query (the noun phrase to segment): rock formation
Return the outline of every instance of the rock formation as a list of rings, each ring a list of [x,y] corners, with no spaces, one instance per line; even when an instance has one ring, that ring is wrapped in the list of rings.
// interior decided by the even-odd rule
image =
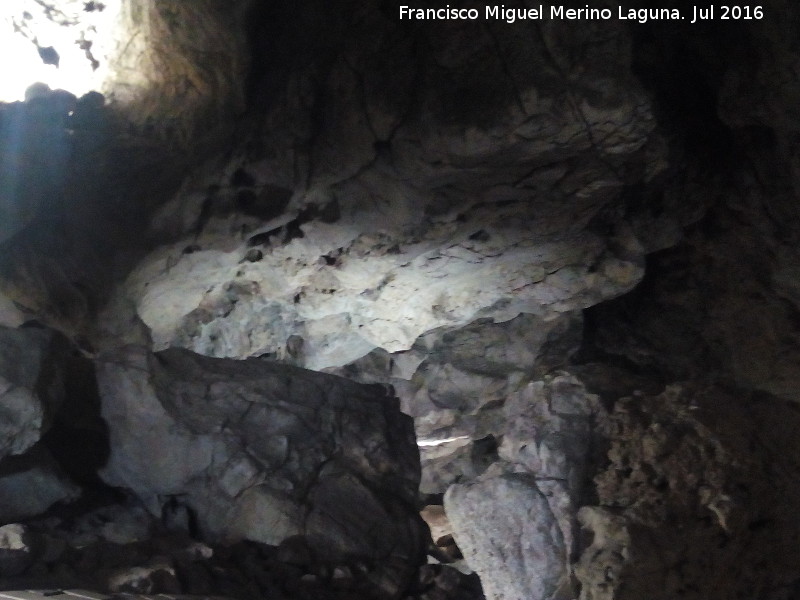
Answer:
[[[10,35],[22,35],[49,69],[68,64],[68,50],[46,41],[52,26],[70,33],[98,86],[86,95],[32,81],[25,100],[0,107],[0,588],[85,587],[111,592],[221,594],[229,597],[537,600],[730,599],[789,600],[800,595],[794,481],[800,458],[794,439],[800,393],[798,156],[797,7],[782,0],[756,18],[690,22],[693,8],[683,0],[664,0],[683,20],[556,19],[406,20],[387,2],[206,0],[171,6],[159,2],[39,0],[9,13]]]
[[[394,556],[411,561],[419,551],[418,518],[412,518],[419,481],[419,464],[411,419],[399,412],[399,405],[379,385],[368,388],[343,379],[255,359],[240,361],[207,358],[177,349],[152,355],[135,348],[100,357],[98,378],[102,400],[102,414],[109,426],[111,455],[101,474],[106,483],[132,490],[158,513],[174,509],[177,502],[193,517],[206,539],[236,541],[244,539],[276,545],[294,536],[301,536],[334,561],[356,556],[374,561]]]

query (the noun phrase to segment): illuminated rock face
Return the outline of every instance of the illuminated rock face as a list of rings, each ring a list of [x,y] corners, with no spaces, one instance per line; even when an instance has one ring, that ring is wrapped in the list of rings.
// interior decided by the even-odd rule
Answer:
[[[118,16],[114,24],[113,45],[108,54],[108,75],[101,90],[122,113],[135,132],[145,137],[156,136],[182,152],[193,153],[209,137],[219,142],[216,137],[243,109],[244,84],[249,60],[245,38],[242,34],[249,0],[237,0],[222,3],[214,0],[201,0],[189,3],[166,3],[153,0],[119,0]]]
[[[411,223],[403,223],[402,209],[387,200],[381,213],[372,208],[348,208],[343,197],[337,209],[343,212],[334,224],[316,218],[298,227],[298,238],[290,241],[294,211],[282,218],[289,223],[281,227],[276,222],[227,239],[218,234],[190,236],[151,255],[132,275],[123,293],[136,305],[138,315],[151,332],[155,350],[179,345],[210,356],[235,357],[270,355],[313,369],[343,366],[378,347],[391,352],[408,351],[420,336],[437,328],[457,328],[482,317],[504,322],[523,312],[536,315],[545,322],[630,290],[642,276],[643,254],[641,246],[628,230],[606,240],[582,230],[551,235],[525,226],[531,207],[522,200],[509,205],[473,206],[436,217],[417,216]],[[254,223],[234,215],[223,224],[234,231],[248,230]],[[384,217],[386,226],[373,229],[378,213]],[[268,242],[263,229],[274,232]]]
[[[268,355],[314,369],[342,366],[379,347],[389,352],[408,351],[421,335],[438,328],[453,329],[483,318],[504,322],[524,312],[548,321],[629,291],[642,278],[645,247],[630,226],[607,211],[626,184],[620,172],[631,169],[651,178],[662,169],[664,158],[647,97],[631,78],[624,31],[575,30],[558,40],[574,60],[576,89],[568,89],[546,57],[541,39],[518,40],[525,62],[509,49],[493,48],[489,34],[472,41],[488,52],[455,57],[447,47],[428,60],[415,60],[411,48],[381,40],[402,34],[395,24],[374,18],[361,32],[375,48],[372,55],[345,39],[329,61],[315,61],[289,74],[285,92],[275,97],[267,114],[254,117],[252,140],[220,168],[201,173],[154,217],[152,235],[171,241],[144,259],[117,293],[120,304],[131,305],[151,333],[156,350],[179,345],[210,356],[233,357]],[[447,61],[449,77],[497,67],[506,60],[520,98],[504,97],[508,83],[466,79],[463,93],[484,94],[473,103],[456,104],[445,75],[434,81],[436,61]],[[376,56],[398,61],[395,87],[383,87],[385,64]],[[102,322],[114,331],[117,304]],[[265,140],[270,148],[252,151]]]

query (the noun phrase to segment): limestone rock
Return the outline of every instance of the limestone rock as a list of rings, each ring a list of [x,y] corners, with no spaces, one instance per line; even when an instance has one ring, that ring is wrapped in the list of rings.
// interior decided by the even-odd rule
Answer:
[[[429,505],[424,507],[420,514],[427,524],[430,530],[432,540],[435,544],[441,538],[448,536],[452,536],[453,532],[452,526],[449,521],[445,512],[441,505]]]
[[[532,382],[507,400],[504,409],[507,426],[498,451],[498,456],[519,471],[534,475],[539,481],[538,486],[545,494],[558,523],[569,552],[573,552],[577,541],[576,530],[576,514],[596,469],[604,460],[603,452],[607,425],[606,414],[596,395],[588,393],[579,379],[565,371],[540,382]]]
[[[503,323],[480,320],[458,330],[440,329],[420,337],[409,352],[390,353],[378,350],[342,368],[329,371],[366,383],[390,383],[400,398],[403,411],[414,416],[423,472],[420,491],[427,494],[444,493],[449,485],[455,482],[474,479],[498,459],[498,445],[516,419],[528,418],[520,414],[507,413],[504,406],[531,382],[531,374],[548,372],[557,367],[565,365],[580,343],[581,319],[579,314],[570,313],[551,320],[525,314]]]
[[[281,2],[24,0],[9,8],[9,25],[23,30],[28,9],[65,21],[80,60],[116,75],[103,92],[79,99],[35,85],[24,103],[0,105],[0,319],[14,324],[31,317],[63,327],[89,353],[103,347],[100,376],[113,445],[105,480],[137,491],[152,515],[104,513],[113,521],[74,538],[99,544],[64,569],[124,568],[134,590],[156,592],[145,573],[127,570],[147,564],[134,540],[162,526],[175,534],[196,524],[213,540],[301,541],[310,552],[269,575],[270,548],[216,546],[210,560],[164,568],[202,593],[220,588],[236,597],[323,597],[331,569],[354,592],[440,600],[460,594],[453,571],[430,569],[413,592],[403,589],[420,537],[413,509],[417,490],[435,497],[446,490],[454,531],[495,599],[727,600],[743,596],[774,600],[800,597],[796,401],[800,400],[800,212],[800,100],[797,4],[779,0],[760,18],[734,23],[657,22],[631,25],[614,21],[398,21],[396,7],[374,0]],[[7,376],[37,343],[0,347],[0,470],[0,517],[14,520],[74,494],[36,445],[59,403],[33,368],[29,384]],[[379,392],[292,368],[336,371],[357,381],[394,387],[404,412],[414,418],[424,473],[419,479],[411,425]],[[109,17],[113,7],[127,31],[101,56],[100,27],[71,22],[82,12]],[[58,53],[31,23],[25,32],[47,62],[56,63]],[[312,564],[317,550],[337,558],[336,566]],[[126,542],[124,550],[106,555],[110,542]],[[220,585],[217,568],[232,576]]]
[[[23,524],[10,524],[0,527],[0,576],[11,577],[18,575],[31,565],[34,559],[34,550],[32,546],[32,538]]]
[[[344,365],[379,347],[391,352],[410,350],[417,337],[439,327],[455,328],[482,317],[504,322],[525,311],[552,320],[561,313],[577,310],[630,289],[641,278],[640,252],[634,239],[627,240],[628,250],[616,256],[590,235],[578,232],[571,239],[533,244],[527,241],[528,231],[499,231],[492,236],[492,248],[479,248],[483,242],[468,239],[477,224],[454,224],[429,234],[432,240],[417,241],[389,231],[378,239],[341,240],[340,230],[368,229],[367,222],[343,225],[309,224],[303,237],[276,248],[260,262],[240,264],[241,253],[224,240],[219,241],[229,248],[213,247],[183,255],[188,241],[155,252],[131,276],[125,294],[134,300],[141,320],[151,329],[155,350],[176,346],[219,357],[245,357],[267,354],[313,369]],[[477,212],[475,219],[485,224],[487,219],[525,219],[522,215]],[[302,354],[290,348],[289,339],[303,339]],[[319,257],[335,255],[335,264],[329,265]],[[597,260],[602,264],[589,273],[586,269]],[[403,247],[401,252],[385,252],[391,246]]]
[[[486,597],[492,600],[543,600],[555,598],[560,587],[566,584],[568,577],[566,566],[567,552],[556,518],[551,509],[547,499],[531,476],[508,474],[450,487],[445,497],[445,508],[454,527],[456,540],[462,550],[469,565],[480,575]]]
[[[630,525],[625,518],[614,514],[612,510],[596,507],[583,507],[579,513],[580,524],[586,532],[591,535],[592,542],[584,551],[582,558],[574,568],[576,577],[585,584],[589,584],[581,592],[580,600],[612,600],[616,595],[616,591],[626,563],[631,560],[631,553],[635,551],[632,547]]]
[[[176,578],[174,567],[167,560],[141,567],[125,569],[111,575],[108,580],[107,586],[110,592],[136,594],[161,594],[180,593],[180,585]]]
[[[408,351],[419,337],[437,328],[456,329],[481,318],[502,323],[526,312],[548,321],[631,290],[643,276],[644,245],[612,205],[626,184],[626,171],[653,175],[661,169],[666,148],[653,143],[658,136],[648,97],[632,77],[629,34],[618,25],[557,30],[546,24],[543,36],[531,29],[529,35],[452,23],[449,48],[435,30],[422,28],[418,34],[429,40],[432,56],[419,59],[395,20],[386,20],[377,2],[359,6],[355,23],[349,13],[315,1],[303,10],[327,15],[329,27],[311,45],[321,44],[330,60],[309,62],[288,75],[287,88],[256,121],[253,135],[271,139],[270,148],[292,148],[292,153],[262,150],[238,154],[206,168],[152,218],[152,235],[165,242],[142,260],[118,290],[151,331],[154,350],[180,346],[208,356],[240,358],[267,355],[315,370],[345,365],[379,347],[389,352]],[[303,55],[310,49],[296,45],[320,27],[318,19],[296,20],[297,39],[283,31],[273,33]],[[104,345],[113,347],[114,322],[132,318],[108,311],[102,319],[107,333],[98,335]],[[501,69],[509,75],[486,82],[473,74]],[[510,92],[516,99],[498,103],[488,99]],[[464,104],[456,89],[469,91],[474,102]],[[557,66],[551,61],[554,50],[569,58]],[[383,71],[386,64],[395,65],[390,78]]]
[[[581,584],[581,600],[701,598],[735,598],[744,589],[767,589],[771,584],[782,590],[791,590],[798,577],[797,550],[791,540],[800,533],[800,520],[791,506],[799,485],[791,474],[797,467],[797,410],[779,399],[719,387],[712,384],[669,385],[660,395],[640,395],[619,399],[611,416],[609,465],[594,478],[599,504],[581,508],[579,518],[592,544],[582,550],[574,571]],[[781,598],[784,591],[766,594],[768,598]]]
[[[196,516],[201,529],[214,539],[247,539],[273,544],[296,535],[303,535],[326,556],[335,557],[360,556],[375,559],[395,555],[411,558],[421,551],[422,538],[419,520],[413,509],[419,478],[419,467],[411,420],[399,412],[396,399],[387,396],[382,388],[362,386],[342,379],[258,359],[239,361],[206,358],[183,350],[172,350],[153,355],[142,349],[130,348],[97,361],[104,416],[109,424],[112,452],[102,476],[108,483],[133,489],[154,511],[161,512],[162,497],[178,497]]]
[[[0,327],[0,462],[5,456],[22,454],[37,442],[50,425],[63,400],[63,362],[66,350],[65,341],[52,331],[35,328],[12,329]]]
[[[158,135],[186,151],[193,151],[189,142],[219,135],[243,104],[246,53],[243,39],[235,34],[242,25],[247,2],[223,7],[207,0],[185,5],[164,6],[154,1],[147,0],[134,6],[121,2],[113,25],[116,35],[112,35],[105,45],[108,61],[105,80],[100,90],[108,95],[119,111],[124,113],[139,135]],[[208,60],[212,51],[214,59]]]
[[[601,449],[607,427],[604,412],[597,396],[589,393],[578,378],[567,372],[557,372],[538,382],[529,382],[504,398],[501,441],[497,450],[497,462],[476,480],[451,486],[445,496],[445,508],[453,528],[454,536],[469,566],[479,574],[488,598],[510,600],[559,598],[570,590],[570,558],[579,546],[577,515],[593,474],[603,458]]]
[[[63,473],[56,462],[44,448],[38,446],[21,457],[9,457],[0,464],[0,497],[4,498],[0,506],[0,524],[21,520],[39,515],[56,502],[76,500],[81,494],[81,489],[69,480]]]

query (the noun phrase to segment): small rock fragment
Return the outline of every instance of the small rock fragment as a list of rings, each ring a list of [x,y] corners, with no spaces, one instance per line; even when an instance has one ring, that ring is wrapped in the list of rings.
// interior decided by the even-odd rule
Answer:
[[[32,539],[26,527],[20,524],[11,524],[0,527],[0,576],[9,577],[18,575],[25,571],[32,564],[33,556]]]

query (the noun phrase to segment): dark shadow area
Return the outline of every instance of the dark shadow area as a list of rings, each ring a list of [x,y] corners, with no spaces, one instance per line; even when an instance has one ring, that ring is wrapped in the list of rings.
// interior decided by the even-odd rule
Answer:
[[[101,416],[101,403],[97,387],[94,363],[90,360],[79,355],[74,355],[68,359],[65,374],[65,385],[66,399],[61,409],[57,414],[51,427],[42,438],[42,442],[48,449],[68,476],[83,487],[93,489],[106,487],[99,477],[97,472],[106,464],[110,451],[108,428]]]

